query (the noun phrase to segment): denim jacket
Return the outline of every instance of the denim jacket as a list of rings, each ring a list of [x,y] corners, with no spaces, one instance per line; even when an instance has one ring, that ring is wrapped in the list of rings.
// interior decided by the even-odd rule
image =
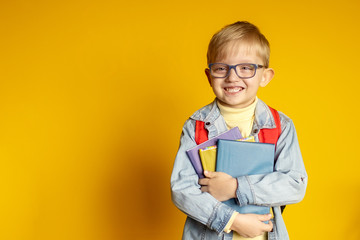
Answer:
[[[207,192],[201,192],[198,177],[186,153],[187,150],[195,146],[195,120],[205,121],[209,139],[214,137],[227,130],[226,124],[215,101],[196,112],[185,122],[180,141],[180,146],[174,164],[171,180],[171,186],[172,200],[176,206],[188,216],[185,225],[182,238],[187,240],[196,239],[232,239],[232,232],[228,234],[223,231],[234,211],[232,208],[217,200]],[[266,174],[243,176],[237,178],[238,186],[236,192],[238,205],[243,206],[249,204],[268,206],[272,207],[274,215],[273,224],[273,231],[268,234],[268,239],[284,240],[289,238],[281,213],[280,206],[296,203],[302,200],[305,194],[307,183],[307,175],[300,150],[294,125],[290,118],[279,112],[282,131],[276,146],[274,172]],[[251,135],[258,141],[258,131],[263,128],[275,128],[275,121],[267,105],[259,99],[255,111],[255,117]]]

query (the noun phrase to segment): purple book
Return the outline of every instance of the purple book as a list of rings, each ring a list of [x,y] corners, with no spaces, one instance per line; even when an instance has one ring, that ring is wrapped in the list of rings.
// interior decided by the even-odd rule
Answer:
[[[199,178],[204,178],[202,164],[201,165],[201,160],[199,154],[199,149],[202,149],[207,147],[216,145],[218,140],[220,139],[229,140],[235,140],[243,138],[237,126],[219,135],[200,144],[186,151],[187,154]]]

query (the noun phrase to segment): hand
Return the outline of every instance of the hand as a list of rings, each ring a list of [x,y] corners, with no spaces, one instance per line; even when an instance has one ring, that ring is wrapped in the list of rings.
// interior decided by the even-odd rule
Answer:
[[[273,230],[273,225],[271,221],[270,220],[272,216],[271,214],[260,215],[256,214],[238,214],[235,219],[230,229],[237,232],[237,233],[246,238],[253,238],[260,235],[264,234],[265,232],[269,232]],[[270,222],[267,224],[263,222],[268,221]]]
[[[199,184],[202,186],[201,189],[202,192],[207,192],[209,193],[219,201],[225,201],[229,199],[234,198],[236,197],[237,181],[236,179],[229,175],[225,173],[221,172],[216,172],[204,171],[205,178],[199,180]]]

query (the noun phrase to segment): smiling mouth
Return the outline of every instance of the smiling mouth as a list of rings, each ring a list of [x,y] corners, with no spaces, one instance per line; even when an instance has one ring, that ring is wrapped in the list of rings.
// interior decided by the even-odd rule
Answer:
[[[227,87],[223,89],[226,89],[224,90],[230,93],[236,93],[241,91],[245,88],[239,87]]]

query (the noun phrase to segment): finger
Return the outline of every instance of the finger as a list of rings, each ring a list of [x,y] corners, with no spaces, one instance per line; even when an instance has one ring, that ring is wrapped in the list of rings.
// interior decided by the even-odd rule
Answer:
[[[271,231],[273,227],[273,223],[270,219],[269,221],[269,225],[271,226]]]
[[[269,223],[265,225],[265,231],[268,232],[272,231],[273,227],[273,225],[272,221],[269,220]]]
[[[204,173],[205,176],[209,178],[210,178],[214,177],[215,173],[215,172],[205,170]]]
[[[203,186],[206,185],[208,185],[209,181],[209,179],[208,178],[204,178],[199,180],[199,184]]]
[[[208,192],[208,187],[207,186],[203,186],[200,188],[202,192]]]
[[[259,220],[264,222],[265,221],[269,221],[272,217],[272,215],[270,214],[265,214],[263,215],[259,215]]]

